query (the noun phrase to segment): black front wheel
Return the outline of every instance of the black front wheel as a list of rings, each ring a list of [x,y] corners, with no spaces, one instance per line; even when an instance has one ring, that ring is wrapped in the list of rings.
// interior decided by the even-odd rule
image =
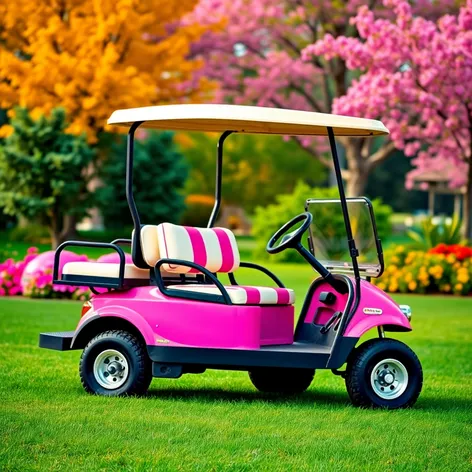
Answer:
[[[253,385],[260,391],[266,393],[295,394],[301,393],[308,389],[314,377],[315,373],[315,369],[300,369],[278,368],[260,368],[249,371],[249,377]]]
[[[392,339],[371,339],[356,349],[349,358],[346,373],[346,385],[349,396],[355,406],[392,409],[405,408],[412,406],[418,398],[422,389],[423,379],[422,367],[418,358],[414,352],[402,342]]]
[[[88,343],[83,352],[80,362],[79,370],[82,383],[85,390],[90,393],[106,396],[140,395],[146,392],[152,380],[152,373],[151,362],[144,346],[136,337],[125,331],[112,330],[101,333],[96,336]]]

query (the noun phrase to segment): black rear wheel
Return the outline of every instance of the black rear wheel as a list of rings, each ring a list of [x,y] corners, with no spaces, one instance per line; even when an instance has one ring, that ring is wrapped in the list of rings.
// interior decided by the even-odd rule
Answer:
[[[299,369],[277,368],[260,368],[249,371],[249,377],[253,385],[260,391],[266,393],[296,394],[301,393],[308,389],[314,377],[315,373],[315,369]]]
[[[356,349],[349,358],[346,371],[346,387],[352,403],[357,406],[392,409],[405,408],[412,406],[419,397],[423,382],[423,374],[420,362],[416,355],[410,348],[400,341],[382,338],[369,340]]]
[[[81,379],[84,389],[89,393],[107,396],[141,395],[146,392],[152,379],[152,366],[145,347],[136,337],[125,331],[112,330],[101,333],[94,337],[86,346],[81,357],[79,369]]]

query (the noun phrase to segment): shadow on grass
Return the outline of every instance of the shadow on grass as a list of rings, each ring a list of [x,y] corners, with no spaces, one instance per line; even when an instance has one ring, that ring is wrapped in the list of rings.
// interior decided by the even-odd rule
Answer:
[[[146,397],[150,399],[158,398],[163,400],[198,401],[206,403],[219,403],[223,402],[232,403],[238,402],[245,403],[252,403],[267,402],[277,404],[293,403],[299,406],[307,406],[311,408],[316,405],[335,407],[342,407],[351,406],[350,400],[346,392],[342,390],[326,390],[310,391],[295,395],[285,394],[268,394],[259,392],[237,391],[227,391],[206,388],[198,389],[167,388],[162,390],[150,389]],[[448,412],[453,411],[472,414],[471,400],[463,398],[436,398],[431,396],[421,397],[412,409],[422,411]]]

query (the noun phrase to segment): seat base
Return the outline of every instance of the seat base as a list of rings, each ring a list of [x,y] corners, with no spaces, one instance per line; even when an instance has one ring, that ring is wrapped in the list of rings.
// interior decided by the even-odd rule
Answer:
[[[62,272],[65,280],[67,276],[83,276],[101,278],[108,278],[117,279],[119,276],[120,263],[94,262],[69,262],[64,265]],[[141,269],[132,264],[125,264],[124,275],[124,279],[145,279],[150,280],[150,269]]]
[[[295,301],[295,294],[293,290],[285,288],[281,288],[250,286],[243,286],[234,285],[230,286],[225,286],[232,303],[238,305],[292,305]],[[170,289],[194,292],[198,293],[216,295],[221,295],[220,291],[215,285],[199,284],[191,285],[184,284],[180,285],[170,285],[166,288]]]

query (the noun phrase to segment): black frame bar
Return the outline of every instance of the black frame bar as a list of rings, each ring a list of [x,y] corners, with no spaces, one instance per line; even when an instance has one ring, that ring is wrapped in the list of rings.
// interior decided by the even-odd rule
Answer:
[[[353,265],[354,274],[356,279],[360,279],[359,269],[357,259],[359,253],[356,247],[354,238],[353,237],[349,214],[343,182],[340,164],[337,151],[334,133],[333,129],[331,127],[327,127],[328,134],[333,160],[334,167],[340,199],[348,242],[349,249]]]
[[[218,141],[217,148],[216,174],[215,191],[215,202],[208,222],[207,227],[210,228],[215,224],[221,206],[222,194],[222,185],[223,163],[223,151],[224,143],[227,137],[234,133],[232,131],[225,131],[220,137]]]
[[[241,261],[239,265],[240,268],[249,268],[253,269],[258,270],[265,274],[269,277],[276,283],[279,288],[285,288],[285,286],[278,277],[274,274],[268,269],[264,267],[254,263]],[[234,273],[230,272],[228,275],[231,284],[237,286],[238,284],[235,278]]]
[[[127,149],[126,172],[126,197],[133,221],[134,225],[134,230],[132,248],[132,257],[134,265],[142,269],[149,269],[149,265],[145,261],[143,257],[140,241],[141,223],[138,210],[134,199],[133,182],[134,145],[134,140],[135,132],[143,122],[135,122],[130,127],[127,138]]]
[[[64,285],[89,286],[89,287],[94,286],[106,288],[123,288],[124,284],[125,256],[124,252],[121,247],[114,243],[75,241],[67,241],[58,246],[55,252],[53,274],[53,284]],[[90,283],[87,283],[87,279],[81,280],[66,280],[58,278],[59,276],[60,254],[65,248],[70,246],[83,247],[109,248],[113,249],[118,253],[120,261],[119,272],[119,276],[112,281],[106,280],[108,278],[99,278],[92,284],[91,278],[89,278]]]

